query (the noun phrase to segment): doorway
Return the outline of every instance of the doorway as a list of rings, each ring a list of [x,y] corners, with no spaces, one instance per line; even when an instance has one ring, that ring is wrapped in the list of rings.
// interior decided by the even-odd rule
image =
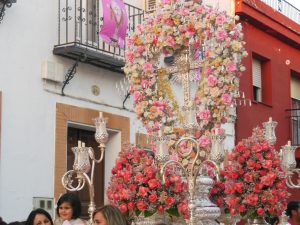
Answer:
[[[100,150],[99,152],[98,144],[95,139],[94,135],[96,131],[85,130],[80,128],[74,127],[68,127],[67,138],[67,170],[71,170],[73,167],[74,159],[74,155],[71,149],[72,147],[76,147],[78,145],[78,141],[84,142],[86,147],[93,147],[96,159],[99,159],[100,155]],[[105,159],[100,163],[95,165],[94,181],[95,195],[95,203],[98,207],[104,205],[104,165]],[[89,193],[88,185],[86,184],[84,188],[80,191],[76,192],[80,199],[82,204],[82,210],[81,217],[85,219],[89,218],[88,212],[88,208],[90,200]],[[90,171],[88,174],[90,178]]]

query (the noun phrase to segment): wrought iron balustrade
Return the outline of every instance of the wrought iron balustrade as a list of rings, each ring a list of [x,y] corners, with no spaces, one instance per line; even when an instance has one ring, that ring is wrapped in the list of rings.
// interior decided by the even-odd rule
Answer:
[[[100,28],[103,23],[102,12],[102,1],[98,0],[58,0],[58,43],[54,47],[53,53],[59,55],[77,60],[80,60],[97,66],[106,68],[115,71],[122,72],[122,68],[124,64],[125,47],[124,49],[105,43],[99,35]],[[144,17],[144,11],[141,9],[125,3],[126,10],[128,15],[128,21],[127,36],[131,34],[135,29],[136,26],[141,23]]]
[[[12,6],[12,3],[16,3],[16,0],[0,0],[0,23],[2,22],[3,18],[5,15],[5,11],[6,9],[5,10],[6,7],[9,8]]]
[[[288,2],[284,0],[261,0],[261,1],[270,6],[284,15],[290,19],[296,22],[296,23],[300,24],[300,10],[295,7]]]

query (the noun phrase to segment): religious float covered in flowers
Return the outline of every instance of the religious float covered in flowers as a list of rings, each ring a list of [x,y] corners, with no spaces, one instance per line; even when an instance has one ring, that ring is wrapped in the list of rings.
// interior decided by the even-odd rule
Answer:
[[[153,14],[146,15],[145,20],[127,40],[126,64],[124,70],[129,80],[131,94],[133,95],[135,112],[148,133],[152,137],[155,169],[160,175],[152,178],[143,178],[138,169],[132,169],[136,173],[130,185],[139,185],[138,189],[134,186],[131,191],[118,191],[123,196],[115,196],[116,186],[125,181],[118,174],[126,173],[128,165],[120,166],[120,158],[114,169],[108,195],[112,203],[117,205],[126,215],[149,216],[156,212],[163,213],[164,209],[172,208],[176,201],[185,196],[188,212],[178,208],[187,224],[217,224],[216,220],[222,221],[225,213],[231,214],[228,222],[235,223],[239,217],[250,219],[266,216],[280,215],[287,205],[284,199],[280,204],[271,205],[270,198],[287,199],[286,185],[283,181],[283,172],[280,168],[280,160],[273,146],[264,138],[249,138],[248,142],[238,144],[229,157],[229,163],[224,170],[223,163],[225,155],[223,142],[226,136],[222,124],[235,121],[234,112],[237,99],[240,98],[239,79],[245,69],[241,60],[248,55],[244,47],[242,27],[238,22],[238,17],[230,17],[226,13],[205,5],[199,0],[182,1],[178,0],[163,0]],[[159,194],[160,190],[152,189],[148,179],[157,179],[157,188],[164,190],[164,185],[172,185],[168,176],[171,170],[179,178],[178,182],[186,183],[186,193],[174,199],[170,205],[166,199],[175,197],[176,193],[171,191],[163,199]],[[246,161],[254,162],[254,172],[248,172],[249,166]],[[147,160],[143,166],[131,163],[129,167],[145,167]],[[127,152],[134,158],[136,150]],[[250,184],[241,181],[247,178]],[[155,194],[155,202],[151,202]],[[271,162],[270,157],[276,160]],[[137,179],[141,183],[135,183]]]
[[[237,16],[232,17],[223,12],[205,5],[199,0],[162,0],[153,14],[146,15],[144,21],[127,40],[125,73],[130,83],[130,92],[134,99],[134,107],[137,117],[141,121],[152,141],[152,154],[129,144],[123,146],[112,172],[107,194],[110,204],[117,205],[128,221],[138,224],[154,224],[158,222],[197,225],[215,225],[219,222],[234,224],[242,218],[248,219],[250,224],[265,223],[264,217],[279,216],[285,210],[288,194],[285,180],[287,171],[281,169],[282,164],[279,154],[274,148],[274,130],[276,126],[272,120],[264,124],[264,129],[257,128],[251,137],[238,143],[229,155],[227,166],[224,162],[225,157],[224,142],[226,135],[222,125],[235,120],[235,110],[237,100],[241,98],[239,88],[239,80],[245,68],[242,64],[242,59],[247,56],[244,46],[242,28]],[[286,158],[285,168],[291,164]]]

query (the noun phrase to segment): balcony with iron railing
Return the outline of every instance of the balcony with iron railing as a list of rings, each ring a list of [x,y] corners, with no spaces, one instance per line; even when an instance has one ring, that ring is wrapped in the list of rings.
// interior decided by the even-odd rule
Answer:
[[[76,62],[80,61],[121,73],[124,65],[125,48],[120,48],[113,44],[106,44],[99,36],[100,27],[103,23],[102,12],[102,5],[100,0],[59,0],[58,5],[58,41],[53,50],[53,54],[62,56],[76,60]],[[134,32],[136,26],[142,22],[144,15],[144,11],[141,9],[125,3],[126,10],[128,15],[128,21],[127,36]]]
[[[284,15],[295,22],[299,24],[300,24],[300,10],[298,9],[288,2],[284,0],[260,0],[271,7]]]

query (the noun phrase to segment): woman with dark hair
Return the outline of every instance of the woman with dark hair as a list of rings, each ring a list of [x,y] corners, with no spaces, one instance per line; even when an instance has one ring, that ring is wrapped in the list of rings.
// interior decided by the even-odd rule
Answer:
[[[84,220],[80,219],[81,211],[81,204],[80,200],[78,196],[72,193],[66,193],[61,196],[58,201],[57,204],[56,212],[58,217],[59,217],[55,222],[56,225],[84,225],[86,224]]]
[[[126,221],[119,209],[117,207],[110,205],[106,205],[94,211],[92,216],[93,224],[96,225],[127,225]]]
[[[51,217],[49,213],[43,209],[39,208],[32,211],[31,212],[28,217],[25,223],[25,225],[53,225],[53,222]]]

